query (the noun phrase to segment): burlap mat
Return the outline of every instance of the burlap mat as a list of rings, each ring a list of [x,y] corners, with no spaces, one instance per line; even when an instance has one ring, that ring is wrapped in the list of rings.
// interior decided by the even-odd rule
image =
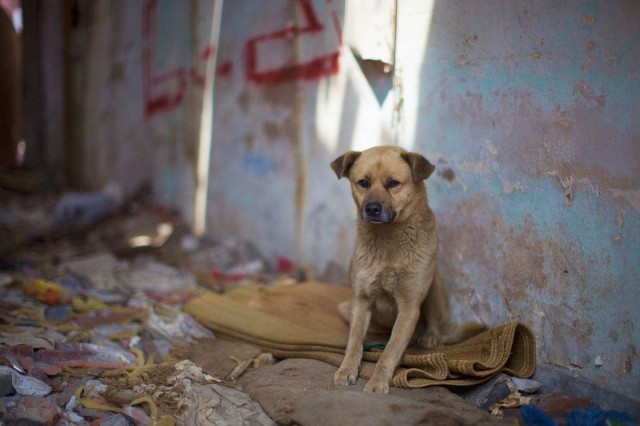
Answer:
[[[291,285],[247,286],[229,291],[223,295],[209,292],[189,302],[185,307],[185,311],[218,334],[258,345],[278,358],[312,358],[339,366],[342,360],[348,336],[348,326],[338,313],[337,304],[350,298],[351,290],[344,287],[315,282]],[[532,332],[524,325],[514,322],[496,327],[459,344],[428,351],[413,349],[407,350],[394,376],[391,385],[397,387],[412,388],[440,385],[462,386],[480,383],[502,371],[520,377],[530,377],[535,369],[535,341]],[[365,351],[360,376],[370,378],[381,350]]]

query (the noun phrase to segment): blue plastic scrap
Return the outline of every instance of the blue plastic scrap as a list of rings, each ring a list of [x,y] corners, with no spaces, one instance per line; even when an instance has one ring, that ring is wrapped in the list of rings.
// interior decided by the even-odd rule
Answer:
[[[604,410],[596,406],[591,406],[584,408],[579,408],[572,411],[567,418],[567,426],[632,426],[636,424],[632,418],[626,413],[608,410]]]

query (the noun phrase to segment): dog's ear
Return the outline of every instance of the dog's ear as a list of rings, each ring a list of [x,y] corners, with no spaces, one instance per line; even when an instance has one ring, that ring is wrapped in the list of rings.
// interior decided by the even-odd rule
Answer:
[[[343,177],[348,175],[350,169],[354,163],[361,153],[354,151],[349,151],[337,158],[331,163],[331,167],[336,174],[339,179]]]
[[[408,163],[411,169],[413,179],[416,183],[426,179],[432,174],[436,167],[430,163],[426,158],[419,154],[410,152],[406,152],[401,154],[402,158]]]

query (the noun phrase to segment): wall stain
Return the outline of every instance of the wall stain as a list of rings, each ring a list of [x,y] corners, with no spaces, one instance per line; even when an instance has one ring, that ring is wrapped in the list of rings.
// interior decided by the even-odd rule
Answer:
[[[248,113],[251,102],[251,94],[250,94],[248,89],[244,88],[240,93],[238,96],[237,101],[239,106],[243,113]]]
[[[574,84],[572,106],[555,105],[551,111],[547,111],[536,99],[530,90],[510,89],[497,89],[488,99],[479,93],[466,91],[446,107],[456,121],[470,127],[488,127],[488,122],[508,133],[499,133],[490,139],[492,160],[484,163],[489,172],[498,170],[503,163],[518,169],[518,175],[538,179],[554,179],[559,185],[565,205],[570,206],[580,191],[589,191],[609,197],[620,209],[628,205],[640,210],[640,192],[637,188],[637,180],[632,177],[640,165],[640,145],[634,143],[640,136],[634,128],[624,129],[617,136],[607,130],[610,126],[603,117],[602,108],[609,108],[605,88],[597,93],[590,84],[579,79]],[[502,175],[506,182],[515,181],[510,175]],[[466,172],[473,171],[464,166]],[[637,159],[634,164],[629,158]],[[609,140],[616,143],[602,143]],[[480,162],[482,152],[478,152]]]
[[[595,102],[598,106],[602,108],[606,105],[607,97],[605,90],[601,88],[601,94],[596,96],[593,86],[589,83],[583,80],[576,80],[574,83],[573,93],[581,95],[584,99],[588,101]]]
[[[264,122],[263,125],[263,131],[265,136],[267,140],[271,142],[275,142],[279,137],[280,135],[280,131],[278,125],[272,122]]]
[[[623,368],[623,372],[630,375],[633,371],[633,364],[634,358],[636,358],[638,354],[636,347],[632,344],[629,344],[627,350],[627,354],[624,360]]]

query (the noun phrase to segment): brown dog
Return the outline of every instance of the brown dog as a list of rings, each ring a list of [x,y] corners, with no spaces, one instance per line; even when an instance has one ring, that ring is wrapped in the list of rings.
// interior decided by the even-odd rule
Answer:
[[[355,248],[350,267],[350,281],[355,295],[349,304],[340,306],[343,316],[350,309],[350,331],[344,359],[333,380],[336,385],[351,385],[356,381],[363,352],[363,342],[370,322],[391,330],[390,338],[364,390],[371,392],[388,393],[390,381],[404,351],[413,339],[421,348],[432,348],[440,344],[452,344],[483,331],[486,327],[476,322],[453,327],[449,322],[449,292],[437,270],[436,257],[438,246],[434,215],[428,204],[424,181],[436,168],[421,155],[393,146],[382,146],[359,152],[349,151],[332,162],[331,167],[339,178],[348,177],[359,216]]]

